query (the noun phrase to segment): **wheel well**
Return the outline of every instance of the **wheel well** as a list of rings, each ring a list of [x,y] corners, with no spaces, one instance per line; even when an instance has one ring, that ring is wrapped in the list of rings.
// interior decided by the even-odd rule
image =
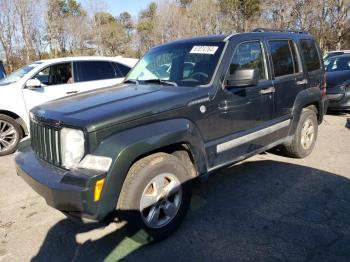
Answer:
[[[319,124],[321,120],[321,116],[319,112],[320,112],[318,103],[314,102],[316,103],[312,103],[305,106],[304,108],[314,111],[317,117]]]
[[[16,122],[20,125],[22,132],[24,135],[28,135],[28,133],[29,133],[25,123],[23,119],[16,114],[10,111],[4,110],[0,110],[0,114],[6,115],[16,120]]]
[[[165,153],[173,155],[181,159],[190,171],[192,177],[196,177],[199,173],[195,162],[194,157],[189,145],[186,143],[177,143],[171,145],[156,149],[156,150],[149,152],[146,153],[136,158],[130,166],[131,167],[134,163],[143,158],[149,155],[162,152]]]

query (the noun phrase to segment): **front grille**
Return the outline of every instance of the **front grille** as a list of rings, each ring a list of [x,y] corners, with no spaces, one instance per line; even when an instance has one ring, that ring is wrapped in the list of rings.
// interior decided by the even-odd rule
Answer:
[[[44,124],[44,123],[30,121],[30,125],[31,143],[33,150],[38,157],[52,164],[57,166],[61,166],[60,142],[59,129]]]

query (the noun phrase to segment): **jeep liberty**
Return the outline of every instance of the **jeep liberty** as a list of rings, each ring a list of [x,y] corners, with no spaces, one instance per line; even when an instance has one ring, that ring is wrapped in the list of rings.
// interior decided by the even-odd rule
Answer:
[[[279,32],[260,29],[254,32],[229,35],[218,35],[181,40],[154,47],[144,55],[122,84],[112,87],[81,93],[36,107],[30,113],[30,126],[31,138],[22,142],[15,157],[17,173],[54,208],[83,220],[101,221],[115,213],[130,226],[142,229],[153,240],[162,239],[174,231],[184,218],[190,202],[192,181],[212,173],[219,168],[227,166],[280,145],[289,156],[300,158],[308,156],[314,148],[318,129],[326,109],[324,69],[318,44],[310,34],[303,32]]]

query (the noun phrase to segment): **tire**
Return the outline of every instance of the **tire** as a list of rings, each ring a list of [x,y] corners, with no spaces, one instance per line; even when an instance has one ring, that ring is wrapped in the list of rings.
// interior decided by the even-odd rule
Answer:
[[[318,125],[316,113],[312,110],[304,108],[302,112],[293,138],[290,144],[284,146],[284,151],[288,156],[296,158],[303,158],[311,154],[316,142],[318,131]]]
[[[192,187],[190,170],[187,169],[180,159],[172,155],[161,153],[157,153],[146,157],[136,162],[130,169],[124,182],[119,198],[117,207],[118,217],[125,221],[128,235],[138,242],[147,243],[163,239],[168,236],[177,229],[186,215],[191,199]],[[168,192],[164,189],[171,189],[169,194],[163,192]],[[160,192],[164,193],[162,198]],[[155,198],[160,200],[155,202]]]
[[[6,115],[0,114],[0,156],[4,156],[12,153],[15,152],[18,146],[20,140],[22,139],[23,135],[22,130],[19,124],[12,118]]]

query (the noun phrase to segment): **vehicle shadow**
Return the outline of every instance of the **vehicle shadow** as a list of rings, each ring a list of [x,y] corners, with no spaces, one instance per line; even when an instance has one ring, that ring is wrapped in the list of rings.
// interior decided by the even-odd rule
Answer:
[[[144,232],[139,230],[127,231],[127,225],[111,230],[98,229],[102,225],[96,224],[82,226],[68,220],[60,221],[50,229],[38,253],[31,261],[116,261],[120,260],[133,261],[271,261],[277,260],[347,261],[350,254],[350,180],[332,173],[303,166],[281,162],[263,160],[261,161],[247,161],[222,170],[209,177],[208,181],[194,190],[190,211],[179,229],[167,239],[153,244],[140,243],[136,241]],[[78,238],[80,234],[91,234],[84,240]]]
[[[338,116],[345,116],[349,114],[350,112],[346,110],[328,110],[327,113],[327,115]]]

